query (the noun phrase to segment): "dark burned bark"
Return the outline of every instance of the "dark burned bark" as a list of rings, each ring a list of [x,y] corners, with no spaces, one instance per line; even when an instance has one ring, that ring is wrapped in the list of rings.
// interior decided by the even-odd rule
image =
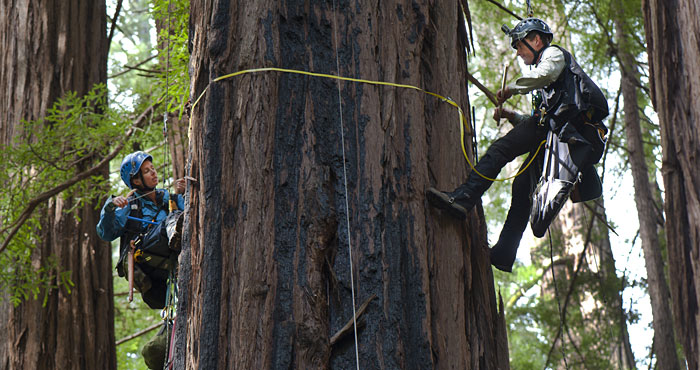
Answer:
[[[475,211],[465,225],[427,207],[423,191],[431,185],[446,188],[463,182],[467,166],[460,154],[457,112],[449,105],[414,91],[341,82],[342,107],[338,100],[337,81],[290,74],[250,74],[210,84],[213,78],[242,69],[270,66],[336,74],[336,45],[341,75],[416,85],[451,97],[468,111],[464,22],[457,2],[340,2],[334,13],[333,2],[261,1],[192,1],[193,71],[192,91],[196,98],[207,86],[209,90],[193,110],[190,171],[200,182],[188,192],[190,211],[186,219],[185,247],[181,256],[179,322],[187,323],[177,328],[176,368],[259,369],[355,368],[354,335],[347,335],[331,347],[330,338],[352,318],[348,234],[351,241],[356,308],[375,294],[361,318],[365,325],[358,329],[360,367],[382,369],[504,369],[509,367],[504,322],[497,312],[482,213]],[[349,214],[346,210],[340,114],[341,106],[344,128]]]
[[[666,229],[671,291],[676,329],[681,339],[689,370],[698,369],[700,362],[700,352],[698,348],[698,334],[700,330],[698,316],[700,281],[700,199],[700,147],[698,134],[700,122],[700,66],[698,62],[700,55],[697,42],[700,26],[697,21],[700,10],[694,0],[672,0],[668,1],[644,0],[643,4],[649,61],[652,102],[659,115],[663,152],[663,165],[662,169],[665,191]]]
[[[3,353],[7,354],[0,362],[0,369],[116,369],[113,322],[113,309],[110,247],[96,236],[95,227],[99,214],[92,203],[67,214],[76,202],[72,198],[56,197],[38,212],[45,212],[41,242],[33,252],[35,262],[44,264],[51,255],[56,258],[61,271],[71,271],[70,278],[75,284],[70,294],[63,288],[50,290],[45,307],[40,300],[31,299],[14,308],[6,300],[1,323]],[[3,37],[0,43],[0,53],[3,57],[3,67],[0,72],[1,99],[4,107],[0,133],[1,144],[6,145],[13,136],[22,135],[17,129],[20,119],[34,120],[40,118],[59,96],[69,91],[85,94],[95,83],[106,82],[106,25],[104,1],[42,1],[24,0],[7,3],[0,19]],[[84,162],[87,169],[94,162],[88,161]]]

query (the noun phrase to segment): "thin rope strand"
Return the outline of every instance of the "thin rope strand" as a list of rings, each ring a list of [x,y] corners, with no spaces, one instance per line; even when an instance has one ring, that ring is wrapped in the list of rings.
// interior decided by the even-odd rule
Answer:
[[[560,324],[561,332],[561,344],[560,349],[565,366],[566,369],[569,370],[568,363],[564,346],[565,346],[565,341],[564,337],[566,329],[566,322],[564,318],[561,305],[559,299],[559,295],[554,268],[553,251],[553,246],[550,228],[548,227],[547,231],[550,247],[550,268],[553,280],[553,284],[555,289],[555,301],[556,299],[559,315]]]
[[[346,224],[347,230],[347,239],[349,259],[352,302],[353,316],[353,326],[355,345],[356,369],[360,370],[359,359],[357,325],[355,303],[354,276],[353,271],[353,262],[351,242],[350,231],[350,215],[348,197],[347,173],[346,166],[346,156],[344,144],[344,129],[340,80],[336,80],[338,93],[340,125],[342,157],[343,161],[343,175],[345,195]],[[337,74],[340,75],[340,71],[338,51],[338,40],[337,31],[338,27],[337,16],[336,0],[333,0],[333,10],[335,27],[334,28],[335,50],[336,64]]]
[[[171,182],[170,178],[168,177],[169,159],[169,149],[167,133],[167,121],[169,106],[168,98],[169,96],[169,70],[170,48],[170,39],[171,17],[171,1],[168,0],[167,11],[166,43],[166,50],[165,87],[165,92],[164,101],[165,109],[163,119],[163,134],[165,142],[165,166],[163,170],[163,186],[167,188],[166,181]],[[171,177],[172,175],[172,169],[171,171]]]

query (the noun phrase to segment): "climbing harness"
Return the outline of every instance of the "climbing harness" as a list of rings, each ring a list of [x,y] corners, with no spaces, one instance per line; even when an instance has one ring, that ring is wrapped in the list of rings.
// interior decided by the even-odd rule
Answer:
[[[128,254],[128,273],[127,277],[128,281],[128,301],[130,304],[133,300],[134,276],[134,256],[135,244],[134,240],[131,240],[129,249]]]
[[[533,203],[531,211],[530,222],[533,234],[540,239],[545,233],[550,224],[568,199],[575,185],[580,179],[579,169],[571,157],[568,144],[559,140],[559,136],[552,131],[548,131],[547,144],[545,151],[545,161],[541,178],[533,195]]]
[[[475,111],[475,107],[472,106],[472,110],[471,114],[470,119],[472,134],[471,136],[472,140],[472,147],[474,163],[478,163],[478,153],[476,135],[476,130]]]
[[[144,219],[131,216],[127,216],[127,219],[137,221],[144,222],[153,225],[158,225],[158,223],[153,221],[151,221]]]

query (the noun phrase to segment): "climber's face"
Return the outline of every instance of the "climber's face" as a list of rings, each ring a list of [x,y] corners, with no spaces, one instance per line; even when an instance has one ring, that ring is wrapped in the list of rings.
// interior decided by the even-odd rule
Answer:
[[[151,161],[145,160],[140,168],[141,176],[134,178],[133,181],[134,184],[139,186],[143,185],[143,187],[151,189],[156,187],[158,183],[158,176],[156,171]],[[142,178],[143,180],[144,184],[141,184]]]
[[[523,62],[527,65],[532,65],[536,63],[535,57],[533,51],[541,50],[544,46],[544,44],[539,34],[533,32],[529,35],[523,39],[517,42],[515,46],[516,47],[517,55],[522,58]]]

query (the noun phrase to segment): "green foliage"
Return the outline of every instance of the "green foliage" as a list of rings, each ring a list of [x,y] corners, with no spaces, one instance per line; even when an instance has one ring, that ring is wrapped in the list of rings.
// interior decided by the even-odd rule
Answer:
[[[72,284],[69,271],[62,271],[52,256],[44,256],[33,251],[44,242],[45,206],[39,206],[44,212],[34,211],[24,220],[23,214],[29,204],[42,193],[68,182],[79,173],[88,169],[104,156],[112,143],[120,137],[126,124],[122,113],[106,106],[106,88],[99,84],[81,98],[71,91],[57,101],[42,119],[20,123],[12,144],[4,147],[0,151],[4,159],[0,164],[0,184],[4,190],[0,198],[0,219],[2,223],[0,237],[3,243],[10,238],[13,230],[18,230],[0,256],[0,289],[8,292],[9,299],[16,304],[25,299],[38,298],[42,291],[46,294],[49,288],[60,286],[69,291]],[[70,199],[71,208],[64,211],[78,217],[74,210],[98,199],[105,188],[107,181],[98,175],[65,188],[59,195],[65,199]]]
[[[165,111],[182,116],[189,94],[189,78],[188,73],[189,53],[187,46],[189,11],[189,0],[137,0],[125,5],[124,13],[120,20],[119,33],[115,35],[110,56],[111,73],[118,76],[110,79],[111,93],[119,104],[131,107],[136,113],[156,102],[160,102],[159,111],[133,141],[133,147],[128,150],[147,150],[155,159],[156,165],[159,169],[166,161],[165,149],[163,145],[162,118]],[[159,311],[148,308],[136,291],[133,303],[128,303],[124,294],[129,289],[126,279],[114,276],[115,306],[115,335],[117,339],[126,337],[161,321]],[[146,369],[140,350],[158,332],[155,330],[117,346],[117,360],[119,369]],[[122,193],[127,190],[117,177],[111,187]],[[117,172],[122,157],[117,157],[110,166]],[[115,241],[113,257],[115,266],[119,255],[118,246]],[[151,58],[137,69],[127,68]],[[157,29],[157,38],[151,35]],[[166,181],[165,175],[161,180]],[[167,29],[171,30],[168,36]]]
[[[157,22],[162,23],[163,30],[159,35],[159,54],[163,56],[167,67],[166,74],[159,79],[161,91],[166,92],[167,110],[171,112],[177,112],[181,118],[189,95],[189,79],[188,68],[190,55],[188,48],[189,6],[190,2],[186,0],[153,0],[153,15]],[[165,32],[168,28],[171,32]],[[170,11],[167,10],[170,5]]]

